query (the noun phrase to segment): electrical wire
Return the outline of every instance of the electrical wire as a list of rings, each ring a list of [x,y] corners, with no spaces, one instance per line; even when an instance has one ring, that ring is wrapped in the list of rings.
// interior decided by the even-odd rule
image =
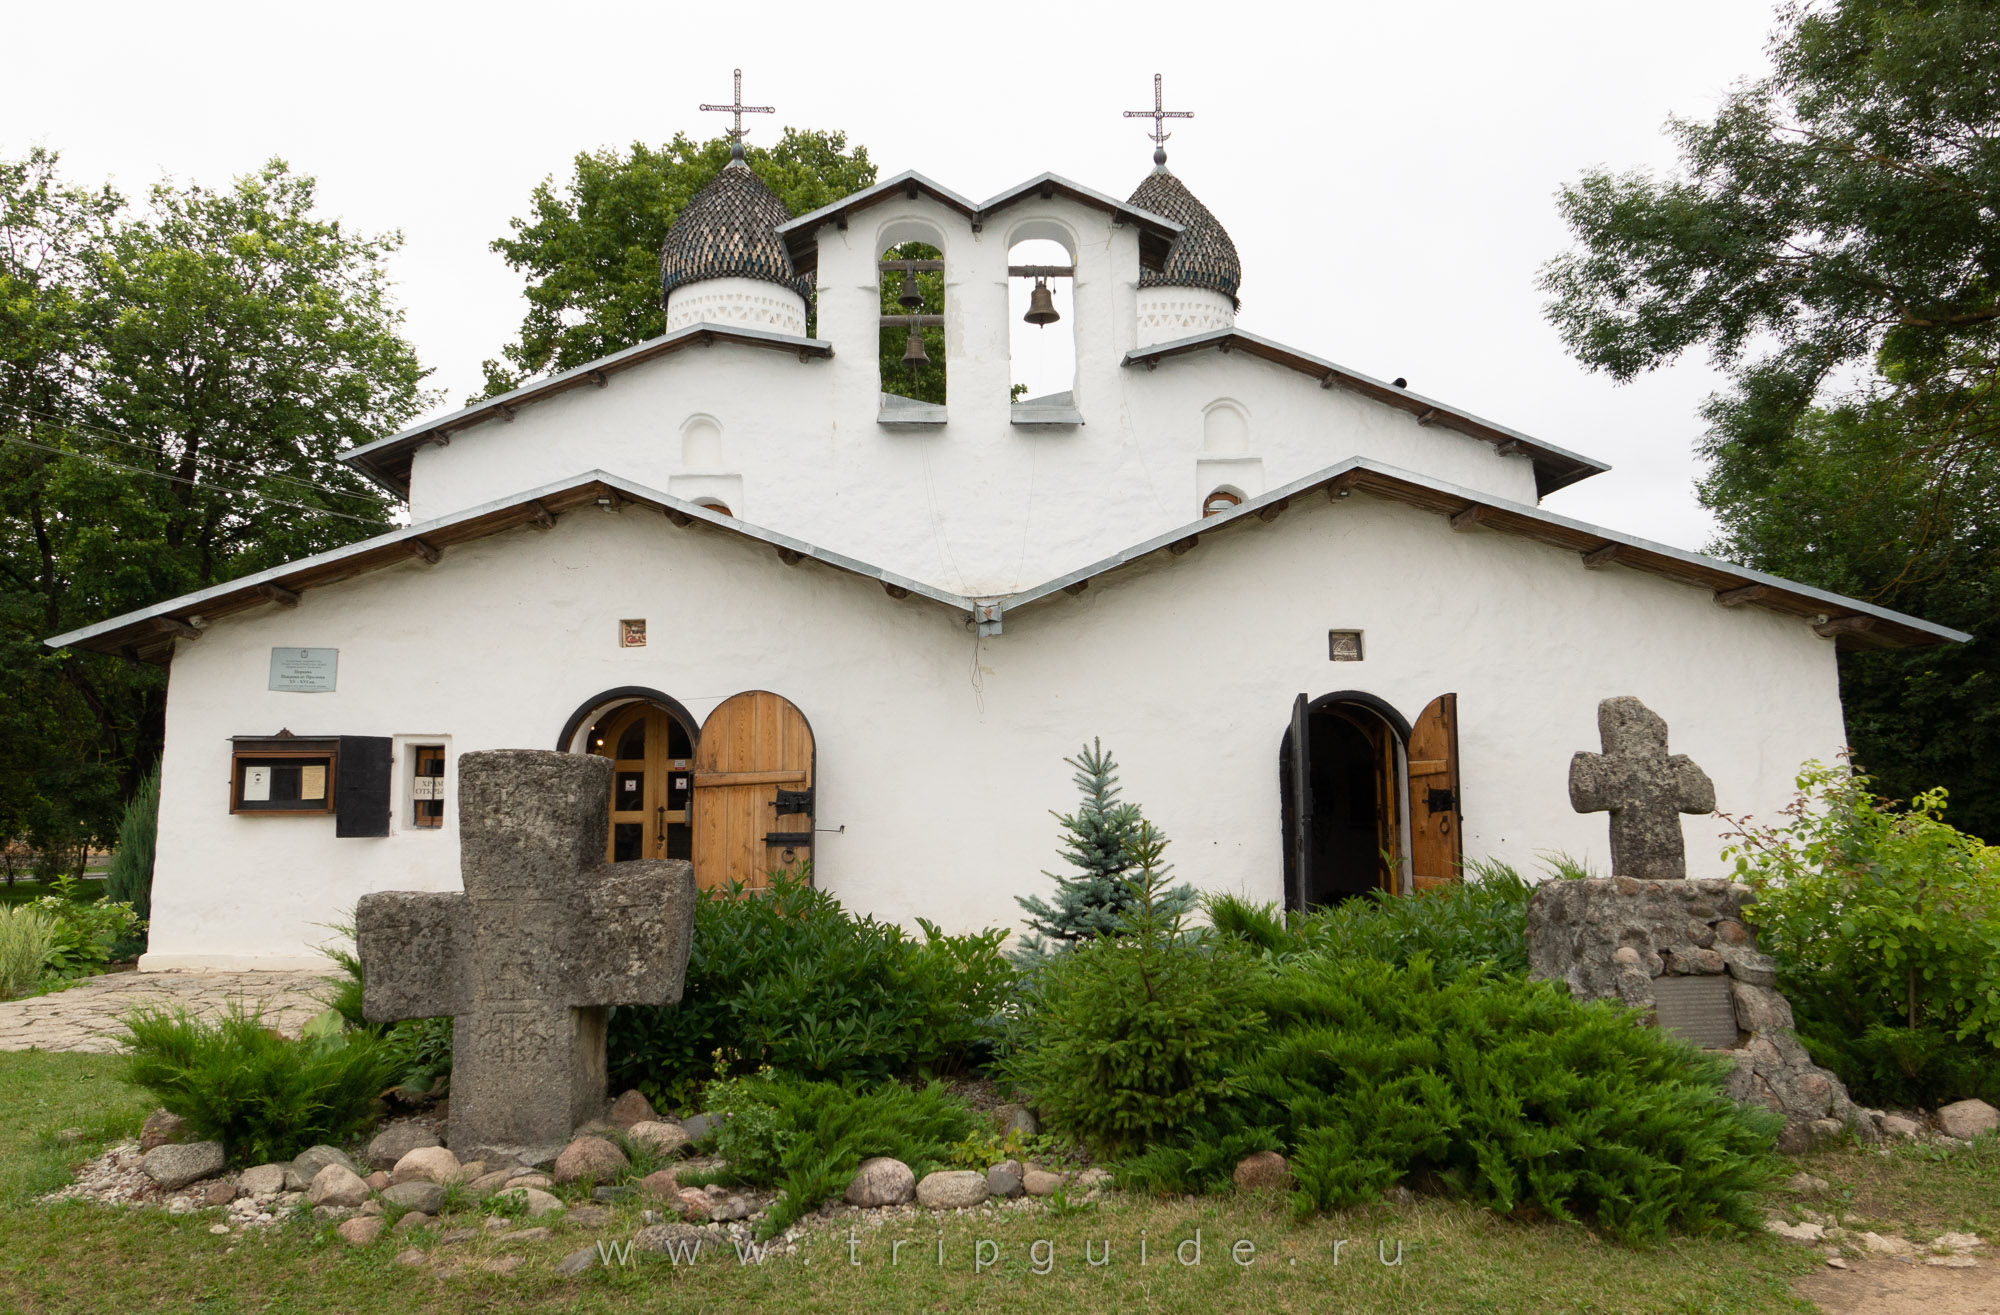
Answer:
[[[364,518],[328,508],[276,498],[262,492],[211,483],[202,483],[180,476],[114,461],[94,454],[70,451],[9,434],[0,434],[0,441],[26,446],[59,456],[92,461],[111,468],[216,492],[232,493],[261,500],[274,505],[336,517],[385,531],[397,528],[389,522]]]

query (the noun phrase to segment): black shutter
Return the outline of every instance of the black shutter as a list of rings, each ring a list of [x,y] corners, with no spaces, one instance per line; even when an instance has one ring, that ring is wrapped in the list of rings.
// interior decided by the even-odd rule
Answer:
[[[340,736],[336,773],[336,837],[381,837],[389,834],[392,763],[392,741],[389,737],[369,736]]]

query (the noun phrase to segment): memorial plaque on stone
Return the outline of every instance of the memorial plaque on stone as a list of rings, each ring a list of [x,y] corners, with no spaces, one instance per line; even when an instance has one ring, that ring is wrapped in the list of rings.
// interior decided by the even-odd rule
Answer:
[[[1669,976],[1655,979],[1653,983],[1656,1015],[1659,1027],[1674,1032],[1698,1047],[1705,1049],[1734,1048],[1738,1041],[1738,1028],[1729,979],[1722,976]]]

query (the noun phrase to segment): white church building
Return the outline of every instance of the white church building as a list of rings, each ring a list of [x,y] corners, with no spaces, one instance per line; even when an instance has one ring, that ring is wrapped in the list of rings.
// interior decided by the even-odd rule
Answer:
[[[1597,746],[1598,701],[1633,694],[1663,716],[1729,813],[1774,813],[1801,763],[1844,747],[1836,651],[1965,640],[1947,628],[1543,510],[1546,495],[1606,469],[1599,462],[1237,326],[1240,260],[1224,228],[1169,170],[1162,153],[1126,201],[1047,173],[979,202],[912,171],[795,218],[737,157],[678,216],[661,259],[668,328],[662,337],[344,453],[342,460],[409,501],[409,527],[50,639],[171,667],[149,970],[322,966],[317,948],[367,891],[458,888],[455,760],[469,750],[536,747],[615,758],[610,858],[691,857],[704,887],[804,866],[853,911],[959,929],[1017,923],[1016,896],[1045,891],[1075,787],[1064,759],[1095,738],[1117,755],[1126,792],[1170,836],[1177,880],[1300,908],[1376,888],[1407,895],[1488,857],[1530,869],[1551,850],[1606,864],[1606,817],[1571,811],[1569,757]],[[907,273],[884,256],[911,241],[941,252],[944,402],[916,402],[881,357],[884,284]],[[1075,361],[1071,388],[1015,398],[1009,297],[1038,281],[1064,293]],[[1719,823],[1686,818],[1690,875],[1721,873]],[[1015,261],[1023,242],[1067,254],[1055,265]]]

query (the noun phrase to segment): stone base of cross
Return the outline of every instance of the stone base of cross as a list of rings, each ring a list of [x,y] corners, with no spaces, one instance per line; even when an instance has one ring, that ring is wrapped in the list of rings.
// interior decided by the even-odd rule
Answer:
[[[1569,787],[1573,808],[1580,813],[1609,811],[1612,875],[1646,879],[1683,879],[1687,876],[1680,813],[1712,813],[1716,806],[1714,786],[1707,774],[1684,755],[1668,755],[1668,724],[1635,697],[1625,696],[1600,701],[1598,720],[1603,753],[1578,752],[1572,759]]]
[[[678,1004],[691,946],[696,889],[690,864],[683,860],[604,863],[613,764],[603,757],[511,749],[464,754],[457,772],[463,893],[380,892],[361,897],[355,917],[366,1017],[374,1022],[449,1015],[455,1019],[448,1144],[463,1159],[506,1153],[533,1164],[553,1157],[582,1122],[603,1117],[606,1094],[605,1024],[612,1004]]]

